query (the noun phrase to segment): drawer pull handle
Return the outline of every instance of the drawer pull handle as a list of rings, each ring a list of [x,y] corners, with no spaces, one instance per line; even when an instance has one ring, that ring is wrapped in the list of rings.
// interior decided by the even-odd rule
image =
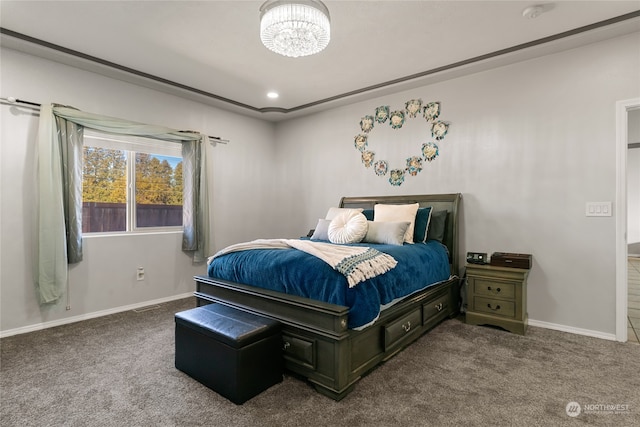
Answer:
[[[289,342],[285,341],[283,343],[283,350],[285,351],[290,348],[291,344]]]
[[[402,327],[405,332],[406,333],[410,331],[411,327],[411,322],[409,321],[407,321],[407,323],[402,325]]]
[[[499,293],[501,290],[501,288],[496,288],[495,291]],[[487,291],[491,291],[492,289],[492,288],[490,285],[487,289],[489,290]]]
[[[488,303],[487,306],[489,308],[492,310],[498,310],[500,309],[500,305],[498,305],[494,308],[492,307],[490,303]]]
[[[435,308],[439,311],[441,311],[443,307],[442,303],[439,303],[435,305]]]

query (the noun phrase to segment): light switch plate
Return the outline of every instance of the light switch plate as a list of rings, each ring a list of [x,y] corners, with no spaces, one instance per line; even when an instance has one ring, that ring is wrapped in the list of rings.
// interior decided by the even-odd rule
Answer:
[[[608,217],[612,216],[612,204],[609,200],[609,202],[586,202],[586,216],[591,217]]]

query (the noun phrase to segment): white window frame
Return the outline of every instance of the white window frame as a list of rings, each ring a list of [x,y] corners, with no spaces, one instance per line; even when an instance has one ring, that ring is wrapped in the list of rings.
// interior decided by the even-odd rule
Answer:
[[[122,234],[140,234],[166,232],[182,232],[184,226],[137,227],[136,209],[135,162],[136,153],[142,153],[182,158],[182,143],[173,142],[150,138],[128,135],[111,134],[84,128],[83,147],[91,147],[104,148],[124,151],[126,158],[126,223],[125,230],[108,232],[83,232],[83,235],[92,236]]]

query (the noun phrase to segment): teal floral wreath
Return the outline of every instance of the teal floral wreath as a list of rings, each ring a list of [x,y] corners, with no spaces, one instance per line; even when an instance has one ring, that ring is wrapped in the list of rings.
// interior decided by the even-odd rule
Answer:
[[[404,109],[391,111],[389,106],[381,106],[376,108],[374,115],[366,115],[359,121],[361,132],[354,139],[354,146],[361,154],[361,160],[366,168],[372,167],[376,175],[383,176],[389,175],[389,184],[399,187],[404,181],[405,175],[416,176],[422,169],[423,159],[429,162],[433,161],[439,154],[439,146],[433,142],[427,142],[422,144],[420,156],[411,156],[406,159],[406,165],[404,169],[390,169],[387,160],[375,160],[375,152],[368,150],[368,138],[376,123],[383,124],[388,121],[392,129],[401,129],[407,118],[412,119],[417,117],[422,111],[422,116],[430,126],[431,136],[437,141],[443,140],[449,129],[450,123],[438,120],[441,110],[441,102],[430,102],[423,105],[422,99],[411,99],[405,103]]]

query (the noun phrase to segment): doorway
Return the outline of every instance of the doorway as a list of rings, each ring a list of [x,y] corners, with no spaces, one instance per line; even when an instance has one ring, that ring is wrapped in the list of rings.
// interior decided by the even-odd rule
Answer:
[[[627,125],[628,130],[627,143],[627,244],[628,260],[627,295],[628,305],[627,309],[628,323],[628,342],[640,343],[640,108],[627,111],[628,120]]]
[[[637,112],[640,108],[640,98],[616,102],[616,168],[617,172],[616,183],[616,313],[616,341],[627,342],[629,335],[629,325],[630,321],[628,317],[629,304],[628,291],[629,287],[628,283],[629,275],[628,249],[629,237],[635,238],[634,235],[630,236],[629,231],[635,234],[635,230],[630,227],[628,221],[629,194],[628,175],[628,157],[629,143],[634,144],[639,141],[630,141],[636,136],[630,136],[634,131]]]

